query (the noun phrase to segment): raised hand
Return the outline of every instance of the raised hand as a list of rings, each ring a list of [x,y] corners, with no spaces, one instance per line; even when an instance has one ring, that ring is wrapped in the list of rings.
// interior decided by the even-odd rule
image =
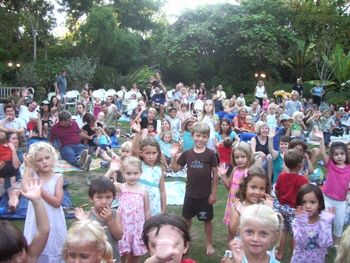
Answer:
[[[218,168],[219,176],[222,177],[220,176],[224,176],[226,175],[228,170],[228,166],[224,163],[220,163]]]
[[[21,188],[20,193],[25,197],[31,201],[34,201],[39,200],[42,198],[41,195],[41,190],[43,183],[41,180],[33,178],[29,178],[24,180],[23,180],[21,184]]]
[[[273,208],[273,197],[271,195],[267,194],[266,193],[263,199],[264,204],[272,208]]]
[[[141,132],[141,124],[139,122],[135,121],[134,120],[131,124],[132,129],[136,132],[139,133]]]
[[[270,138],[274,138],[276,134],[276,129],[274,128],[270,128],[269,130],[268,137]]]
[[[173,144],[170,151],[171,152],[171,156],[177,156],[175,155],[179,152],[180,148],[179,144],[175,143],[177,144]]]
[[[86,212],[80,207],[79,207],[74,210],[74,214],[75,218],[77,218],[79,220],[85,220],[89,219],[87,212]]]
[[[233,256],[233,262],[242,262],[244,255],[243,246],[241,241],[235,238],[229,242],[230,251],[231,249]]]
[[[110,163],[110,170],[114,171],[115,172],[120,170],[121,168],[121,160],[119,156],[113,155],[112,159]]]

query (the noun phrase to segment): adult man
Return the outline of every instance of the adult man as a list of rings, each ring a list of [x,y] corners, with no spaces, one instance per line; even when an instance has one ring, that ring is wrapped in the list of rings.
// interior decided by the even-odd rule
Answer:
[[[115,133],[115,129],[116,123],[119,118],[121,115],[117,110],[117,109],[115,106],[111,112],[106,102],[101,102],[101,109],[104,114],[104,121],[105,125],[104,128],[106,132],[109,136],[113,136]]]
[[[3,132],[8,132],[6,133],[12,132],[17,133],[19,137],[23,137],[24,136],[25,128],[22,123],[15,115],[15,110],[13,106],[9,104],[4,106],[5,118],[0,121],[0,131]]]
[[[37,102],[33,101],[28,104],[28,106],[24,105],[25,99],[27,93],[24,92],[21,98],[18,102],[17,105],[19,113],[18,118],[22,123],[23,128],[24,127],[27,127],[27,125],[30,119],[38,119],[39,117],[38,105]]]
[[[77,114],[75,120],[77,123],[80,129],[82,128],[84,124],[83,117],[86,112],[85,109],[85,105],[83,103],[79,102],[78,104],[77,102],[77,108],[76,110]]]
[[[57,139],[59,142],[59,149],[62,159],[66,160],[69,163],[86,171],[89,171],[92,159],[92,158],[88,153],[88,151],[85,147],[81,142],[82,139],[89,139],[88,135],[80,130],[77,123],[71,119],[71,114],[67,111],[61,111],[58,117],[59,121],[52,126],[50,133],[50,140],[53,144]]]
[[[63,69],[61,72],[61,74],[57,76],[56,81],[54,84],[55,88],[56,95],[58,99],[62,102],[64,103],[67,90],[67,81],[66,76],[67,78],[67,74],[66,70]]]

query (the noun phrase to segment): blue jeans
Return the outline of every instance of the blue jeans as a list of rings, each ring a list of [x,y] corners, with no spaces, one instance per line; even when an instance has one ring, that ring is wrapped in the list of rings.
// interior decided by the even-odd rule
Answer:
[[[78,162],[77,163],[78,159],[77,158],[79,157],[83,150],[87,149],[85,145],[81,144],[69,144],[71,145],[66,145],[60,148],[60,152],[62,159],[67,161],[69,163],[74,166],[79,167]]]

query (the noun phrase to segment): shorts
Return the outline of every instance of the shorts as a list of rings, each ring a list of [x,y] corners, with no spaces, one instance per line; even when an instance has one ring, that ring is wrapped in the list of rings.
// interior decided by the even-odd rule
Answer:
[[[110,150],[110,145],[104,144],[99,145],[97,146],[99,147],[104,150],[106,150],[104,151]]]
[[[196,216],[199,221],[209,221],[213,219],[213,206],[209,204],[208,199],[210,198],[194,198],[187,195],[185,195],[183,208],[182,211],[182,216],[186,219],[190,219]]]
[[[6,161],[4,166],[0,169],[0,178],[9,178],[17,175],[18,169],[15,169],[12,164],[12,161]]]
[[[293,208],[286,204],[281,205],[277,199],[275,199],[274,202],[274,208],[282,215],[283,219],[283,231],[293,234],[292,227],[292,223],[295,217],[295,208]]]

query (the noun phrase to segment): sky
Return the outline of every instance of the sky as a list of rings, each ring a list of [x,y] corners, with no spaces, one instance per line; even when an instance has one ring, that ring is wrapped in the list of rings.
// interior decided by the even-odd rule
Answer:
[[[177,16],[181,14],[184,10],[189,9],[194,9],[199,6],[203,5],[207,5],[221,3],[226,3],[237,4],[237,0],[168,0],[165,4],[162,9],[166,14],[170,22],[174,22]],[[59,13],[57,10],[59,7],[55,0],[50,0],[55,6],[55,15],[57,24],[56,28],[54,28],[53,32],[55,36],[64,36],[67,31],[65,24],[65,13]]]

